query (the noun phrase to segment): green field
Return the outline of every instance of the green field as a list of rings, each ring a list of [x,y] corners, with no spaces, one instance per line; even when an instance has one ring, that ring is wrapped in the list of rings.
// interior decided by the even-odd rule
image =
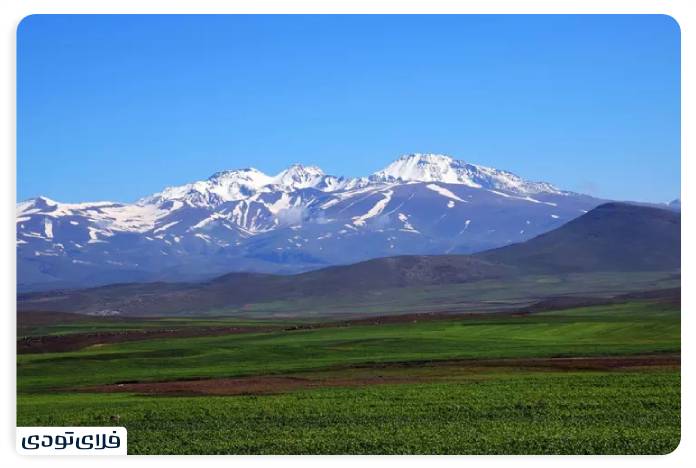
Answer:
[[[674,305],[648,302],[635,302],[515,316],[499,314],[442,320],[330,327],[317,329],[140,341],[92,346],[75,352],[18,355],[18,425],[123,425],[129,429],[129,453],[668,453],[678,445],[680,425],[680,374],[678,365],[642,365],[584,369],[525,364],[531,358],[626,356],[674,356],[680,353],[680,310]],[[79,387],[146,381],[268,376],[312,377],[316,381],[346,379],[347,384],[258,394],[215,396],[145,396],[134,393],[90,393]],[[181,319],[179,326],[196,326],[196,319]],[[505,365],[490,366],[491,359],[507,359]],[[51,330],[56,334],[80,331],[76,329]],[[156,319],[142,325],[153,327]],[[376,386],[376,379],[388,379]]]

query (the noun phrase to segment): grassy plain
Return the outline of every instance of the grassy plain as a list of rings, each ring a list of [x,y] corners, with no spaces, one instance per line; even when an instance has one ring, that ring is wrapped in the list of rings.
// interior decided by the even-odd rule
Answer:
[[[157,397],[123,394],[64,394],[20,396],[18,425],[112,425],[111,417],[117,414],[129,433],[129,454],[248,454],[391,453],[395,454],[428,453],[438,454],[529,453],[668,453],[679,443],[679,371],[650,370],[574,373],[511,371],[476,375],[451,382],[398,385],[379,385],[356,388],[327,388],[265,396]]]
[[[129,431],[129,452],[141,453],[667,453],[678,445],[680,421],[680,377],[678,365],[660,366],[653,365],[587,369],[516,365],[514,359],[596,356],[677,355],[680,351],[680,310],[669,303],[636,302],[521,315],[493,314],[448,320],[343,326],[302,330],[140,341],[100,345],[65,353],[27,354],[18,356],[18,425],[125,425]],[[147,396],[134,393],[89,393],[84,387],[136,381],[140,382],[278,375],[298,377],[309,374],[325,378],[360,377],[362,384],[311,388],[287,392],[228,396]],[[365,371],[372,377],[405,378],[398,383],[365,384]],[[489,366],[485,363],[501,358],[510,360],[509,366]],[[441,365],[454,360],[467,360],[454,366]],[[184,319],[178,325],[195,323],[195,319]]]

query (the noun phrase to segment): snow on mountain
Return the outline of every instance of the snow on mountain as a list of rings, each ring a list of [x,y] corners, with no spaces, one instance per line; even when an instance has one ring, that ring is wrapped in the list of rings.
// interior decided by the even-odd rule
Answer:
[[[509,172],[464,162],[442,154],[425,154],[415,153],[402,156],[384,169],[375,173],[375,177],[385,180],[395,180],[421,182],[441,182],[453,184],[462,184],[470,187],[503,190],[523,194],[546,193],[563,193],[557,188],[550,184],[542,182],[529,182]]]
[[[436,184],[427,184],[425,187],[436,192],[443,196],[444,196],[453,200],[459,201],[464,203],[468,203],[468,201],[464,200],[457,196],[447,189]]]
[[[555,228],[603,202],[599,199],[561,190],[548,183],[527,181],[511,173],[457,160],[445,155],[413,154],[403,156],[369,177],[349,178],[327,175],[319,167],[294,164],[273,177],[253,168],[221,171],[204,180],[168,188],[130,204],[107,202],[68,204],[42,197],[17,203],[17,243],[20,289],[148,280],[191,280],[231,271],[292,272],[390,255],[409,254],[468,253],[518,242]]]
[[[195,206],[214,206],[229,201],[245,199],[272,183],[274,179],[258,170],[253,168],[225,171],[213,174],[209,179],[180,186],[169,187],[160,192],[138,201],[139,205],[154,204],[161,204],[167,202],[177,201]]]
[[[309,166],[305,167],[300,164],[294,164],[279,174],[272,180],[275,184],[287,189],[298,189],[318,186],[325,176],[324,172],[319,168],[315,166]]]
[[[326,192],[330,192],[363,186],[368,183],[366,179],[358,179],[344,178],[325,175],[321,169],[315,166],[303,166],[299,164],[294,164],[287,169],[274,176],[269,176],[254,168],[224,171],[213,174],[209,179],[180,186],[169,187],[160,192],[140,200],[136,203],[141,205],[170,203],[171,206],[182,207],[174,202],[186,203],[191,206],[214,207],[230,201],[246,200],[263,193],[282,193],[292,192],[302,189],[312,188]]]

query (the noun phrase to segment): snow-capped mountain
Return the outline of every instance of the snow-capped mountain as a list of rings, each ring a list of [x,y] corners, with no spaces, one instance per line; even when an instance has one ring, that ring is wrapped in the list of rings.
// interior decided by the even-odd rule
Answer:
[[[18,279],[21,289],[69,286],[145,280],[194,280],[232,271],[248,271],[289,273],[383,256],[413,254],[469,253],[522,241],[555,228],[600,204],[602,200],[561,190],[548,183],[527,181],[509,172],[467,163],[444,155],[410,153],[368,177],[350,178],[327,175],[318,167],[295,164],[273,177],[251,168],[219,172],[202,181],[168,188],[130,204],[107,202],[67,204],[40,197],[17,204]]]
[[[412,154],[403,156],[375,174],[378,179],[389,181],[396,180],[422,182],[440,182],[454,184],[462,184],[469,187],[502,190],[523,194],[548,193],[562,193],[559,189],[550,184],[541,182],[529,182],[512,173],[453,159],[447,155],[425,154]]]

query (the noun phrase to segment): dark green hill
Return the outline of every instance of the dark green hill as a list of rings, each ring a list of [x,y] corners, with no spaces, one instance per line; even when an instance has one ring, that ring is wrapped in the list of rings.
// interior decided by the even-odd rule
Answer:
[[[559,228],[524,242],[476,254],[472,257],[495,263],[503,263],[528,273],[554,273],[616,271],[650,271],[680,269],[680,214],[673,211],[646,206],[618,203],[609,203],[600,206],[580,217],[567,223]]]
[[[510,268],[466,256],[404,256],[377,259],[346,266],[338,266],[290,276],[247,273],[232,273],[204,283],[145,283],[119,284],[81,290],[22,294],[18,296],[18,310],[46,310],[100,313],[111,313],[115,311],[129,315],[152,315],[211,310],[217,308],[241,306],[248,304],[315,296],[329,296],[337,294],[353,294],[360,295],[367,291],[404,287],[468,282],[509,276],[512,272]]]

